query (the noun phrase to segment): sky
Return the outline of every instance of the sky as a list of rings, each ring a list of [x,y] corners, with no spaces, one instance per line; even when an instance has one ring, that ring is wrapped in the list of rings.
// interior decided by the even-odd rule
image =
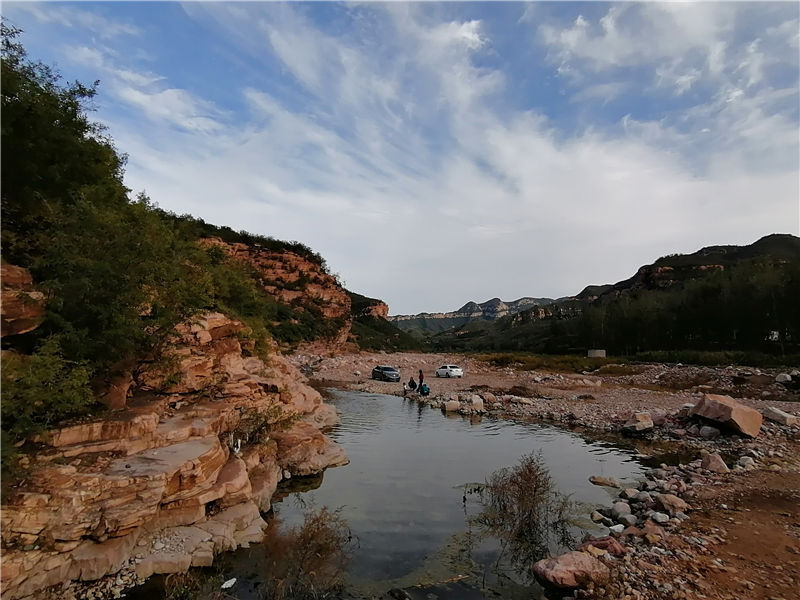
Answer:
[[[679,3],[261,3],[6,2],[1,14],[24,31],[21,40],[31,57],[57,67],[67,81],[100,82],[92,118],[106,125],[119,150],[128,155],[125,180],[133,195],[143,190],[162,208],[233,228],[305,243],[318,252],[349,289],[388,302],[391,314],[455,310],[469,300],[559,297],[578,293],[586,285],[618,282],[660,256],[718,244],[748,244],[769,233],[800,233],[799,132],[800,8],[797,2]]]

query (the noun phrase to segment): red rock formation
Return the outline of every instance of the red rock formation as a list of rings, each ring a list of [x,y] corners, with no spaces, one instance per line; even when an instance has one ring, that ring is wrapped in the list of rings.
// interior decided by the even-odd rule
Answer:
[[[610,574],[609,568],[596,558],[580,551],[572,551],[553,558],[546,559],[536,562],[533,568],[535,574],[539,579],[557,587],[572,588],[583,586],[591,582],[599,585],[608,581]]]
[[[243,356],[236,334],[243,325],[217,313],[208,313],[178,326],[162,360],[143,364],[134,370],[132,395],[125,407],[108,417],[59,428],[36,438],[47,447],[28,457],[32,464],[24,486],[13,490],[2,510],[2,539],[4,547],[2,579],[4,597],[11,600],[40,592],[47,587],[74,579],[91,580],[126,569],[145,577],[155,573],[170,573],[211,564],[214,554],[262,540],[264,523],[258,509],[266,510],[283,472],[305,475],[348,462],[344,452],[313,425],[330,426],[336,416],[296,369],[276,353],[267,363],[258,358]],[[269,425],[291,417],[301,417],[291,429],[268,440]],[[76,457],[82,460],[65,465],[53,462]],[[180,540],[167,547],[161,539]],[[134,561],[132,554],[145,556]]]
[[[362,316],[369,316],[379,318],[387,319],[388,313],[388,305],[381,301],[378,302],[367,307],[362,311]]]
[[[200,243],[206,246],[214,245],[223,249],[228,255],[243,261],[253,266],[263,278],[267,292],[280,301],[289,304],[299,301],[300,305],[312,305],[319,309],[326,318],[349,318],[351,307],[351,299],[334,277],[325,272],[320,265],[289,251],[280,252],[270,251],[240,243],[227,243],[217,238],[204,238]]]
[[[751,437],[755,437],[759,434],[763,419],[761,413],[740,403],[728,396],[708,394],[704,394],[702,398],[689,412],[689,416],[699,416],[732,428],[737,431]]]
[[[40,325],[45,315],[45,297],[42,292],[35,290],[32,278],[28,270],[11,264],[3,263],[0,267],[0,279],[2,286],[0,304],[0,335],[4,336],[21,334],[31,331]]]

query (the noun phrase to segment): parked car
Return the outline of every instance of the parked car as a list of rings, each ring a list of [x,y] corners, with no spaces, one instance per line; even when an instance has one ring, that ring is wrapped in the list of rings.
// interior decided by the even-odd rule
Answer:
[[[435,371],[436,377],[456,377],[460,378],[463,377],[463,372],[462,368],[456,365],[444,365]]]
[[[396,382],[400,381],[400,373],[396,368],[389,366],[377,366],[372,370],[371,379],[379,380]]]

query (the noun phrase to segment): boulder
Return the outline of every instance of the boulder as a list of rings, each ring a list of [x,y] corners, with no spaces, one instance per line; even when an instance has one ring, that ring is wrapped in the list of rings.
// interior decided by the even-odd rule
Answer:
[[[787,383],[791,383],[792,379],[791,375],[787,373],[779,373],[775,378],[775,382],[783,384]]]
[[[583,552],[572,551],[554,558],[544,559],[535,563],[533,567],[534,574],[542,581],[554,586],[562,588],[575,588],[591,583],[600,585],[608,581],[610,574],[609,568],[597,559]]]
[[[670,514],[673,515],[679,512],[684,512],[690,509],[690,505],[684,501],[684,500],[673,494],[657,494],[655,497],[655,501],[657,505]]]
[[[612,517],[616,519],[624,515],[630,514],[631,510],[630,505],[626,502],[618,501],[613,504],[611,511]]]
[[[273,433],[272,437],[276,442],[278,448],[277,452],[278,464],[293,475],[309,475],[318,473],[329,467],[338,466],[348,464],[349,460],[342,448],[324,436],[318,429],[307,423],[298,422],[287,431]]]
[[[720,474],[728,473],[729,469],[721,457],[717,452],[707,454],[702,457],[701,468]]]
[[[763,410],[763,417],[769,420],[787,426],[800,425],[800,417],[788,413],[774,407],[769,407]]]
[[[623,426],[623,431],[629,433],[643,433],[652,430],[654,426],[653,420],[648,412],[636,412]]]
[[[460,408],[460,403],[456,400],[447,400],[443,405],[443,407],[446,412],[457,412]]]
[[[756,464],[754,459],[749,456],[742,456],[737,461],[736,465],[746,470],[751,470],[756,468]]]
[[[615,479],[611,477],[599,476],[592,476],[588,478],[592,484],[601,486],[618,488],[620,486],[619,482]]]
[[[699,416],[722,424],[750,437],[755,437],[759,434],[762,422],[762,415],[757,410],[747,407],[728,396],[709,394],[704,394],[700,401],[689,411],[689,416]]]
[[[576,550],[582,551],[590,546],[606,551],[615,556],[622,556],[628,552],[627,548],[615,538],[610,536],[603,537],[589,540],[581,544]]]
[[[716,439],[721,433],[720,429],[710,426],[704,426],[700,428],[699,433],[700,437],[709,440]]]

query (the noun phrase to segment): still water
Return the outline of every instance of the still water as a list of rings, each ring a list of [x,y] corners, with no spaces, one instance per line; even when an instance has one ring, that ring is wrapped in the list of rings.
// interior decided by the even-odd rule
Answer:
[[[640,476],[643,468],[634,458],[634,453],[603,442],[589,441],[574,433],[546,425],[486,418],[480,419],[445,414],[440,411],[397,396],[330,390],[327,400],[339,409],[342,422],[327,435],[344,447],[351,461],[347,466],[327,470],[322,477],[290,480],[282,491],[287,495],[275,503],[272,526],[287,527],[301,523],[304,506],[338,508],[358,541],[347,571],[347,588],[350,598],[382,597],[391,588],[439,582],[468,574],[470,581],[503,597],[539,597],[540,590],[524,578],[507,572],[499,578],[491,572],[500,552],[500,542],[489,538],[478,541],[469,519],[481,509],[477,497],[464,494],[466,484],[484,482],[497,469],[514,466],[524,454],[540,453],[559,491],[576,503],[574,533],[598,532],[586,517],[592,505],[610,503],[610,491],[587,482],[590,475],[604,475],[631,482]],[[238,599],[255,598],[264,549],[256,546],[219,557],[223,578],[238,577],[235,591]]]

